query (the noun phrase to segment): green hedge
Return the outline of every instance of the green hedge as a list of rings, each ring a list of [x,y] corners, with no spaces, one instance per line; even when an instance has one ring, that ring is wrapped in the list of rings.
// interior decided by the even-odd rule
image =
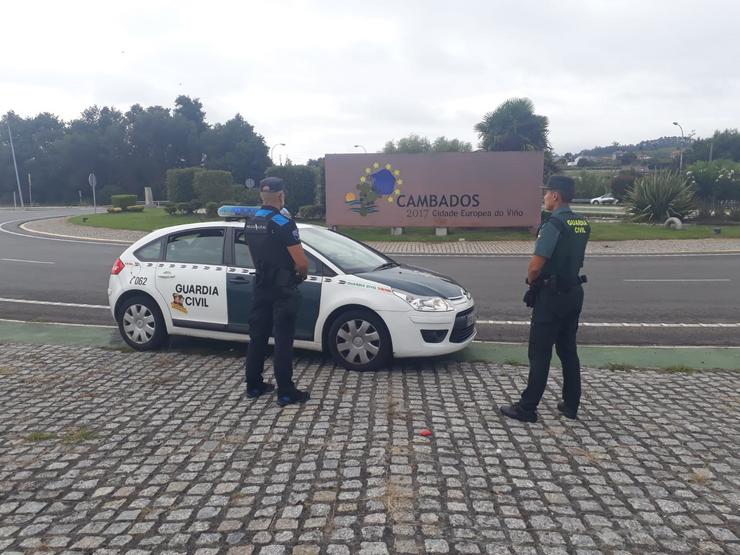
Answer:
[[[296,214],[301,206],[314,204],[318,179],[318,169],[307,165],[287,165],[283,166],[273,166],[267,169],[266,176],[273,176],[282,178],[285,182],[286,186],[286,206],[291,213]]]
[[[199,167],[191,167],[189,168],[173,169],[167,170],[166,174],[165,183],[167,191],[168,200],[173,203],[188,202],[194,198],[193,183],[196,174],[205,171]]]
[[[120,208],[123,210],[130,206],[135,206],[137,199],[136,195],[123,194],[119,195],[111,195],[111,203],[113,207]]]
[[[325,210],[323,206],[317,205],[306,205],[300,207],[297,214],[300,219],[311,220],[322,220],[325,215]]]
[[[234,196],[234,184],[231,172],[220,170],[206,170],[195,174],[192,185],[195,199],[196,197],[202,205],[212,202],[219,203]]]

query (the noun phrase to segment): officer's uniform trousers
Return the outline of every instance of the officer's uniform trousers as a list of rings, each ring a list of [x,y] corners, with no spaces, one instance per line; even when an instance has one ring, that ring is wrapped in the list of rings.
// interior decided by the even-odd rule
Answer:
[[[548,377],[553,345],[562,364],[563,374],[563,397],[566,407],[577,410],[581,396],[580,373],[580,362],[577,354],[576,337],[584,296],[581,284],[570,287],[567,291],[558,291],[550,287],[544,287],[540,292],[533,309],[528,352],[530,367],[527,387],[521,397],[520,406],[525,410],[534,411],[539,403],[544,392]]]
[[[292,378],[292,349],[294,338],[296,318],[300,304],[301,297],[297,285],[292,284],[282,286],[275,283],[262,284],[257,281],[254,288],[253,303],[250,314],[249,323],[250,342],[248,347],[246,361],[246,384],[256,384],[260,382],[270,335],[274,332],[274,370],[278,393],[287,393],[295,388]]]

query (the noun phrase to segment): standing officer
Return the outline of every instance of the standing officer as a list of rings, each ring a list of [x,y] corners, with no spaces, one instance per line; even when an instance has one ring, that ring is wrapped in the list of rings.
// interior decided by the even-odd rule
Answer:
[[[558,404],[558,409],[566,418],[576,419],[581,395],[580,364],[577,352],[576,337],[584,295],[582,284],[586,282],[586,276],[578,276],[583,264],[586,247],[590,234],[590,226],[584,218],[570,210],[569,203],[575,195],[575,182],[567,176],[552,176],[545,187],[544,204],[545,210],[552,212],[550,219],[541,226],[535,245],[534,254],[528,266],[527,283],[530,287],[524,298],[528,307],[533,307],[528,350],[530,368],[527,387],[522,394],[519,402],[499,409],[505,416],[527,422],[537,422],[537,408],[545,389],[554,344],[563,369],[563,399]]]
[[[250,340],[246,357],[246,390],[248,397],[255,398],[276,388],[272,385],[261,380],[269,338],[274,329],[274,369],[278,392],[277,402],[281,406],[308,401],[309,392],[298,390],[292,380],[292,355],[296,318],[300,303],[300,293],[297,286],[306,278],[308,271],[308,260],[302,247],[297,226],[294,221],[279,213],[285,203],[284,181],[276,177],[267,177],[260,182],[261,209],[245,224],[245,237],[256,268],[253,303],[249,320]]]

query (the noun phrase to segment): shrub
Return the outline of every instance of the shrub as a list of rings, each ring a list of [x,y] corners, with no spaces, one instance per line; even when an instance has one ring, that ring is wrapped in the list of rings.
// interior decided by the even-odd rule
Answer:
[[[96,191],[96,199],[99,205],[103,205],[112,204],[111,197],[115,195],[119,195],[126,194],[125,190],[119,186],[113,185],[107,185]]]
[[[247,206],[256,206],[261,205],[261,201],[259,192],[256,188],[250,189],[244,188],[246,187],[235,186],[232,198],[235,200],[231,203],[224,201],[220,205],[229,204],[237,204]]]
[[[192,214],[191,206],[189,202],[182,202],[176,204],[176,210],[178,213],[185,214]]]
[[[299,218],[307,220],[320,220],[324,218],[325,212],[324,207],[318,205],[312,204],[314,205],[305,205],[300,207],[297,214]]]
[[[273,166],[267,169],[266,176],[273,176],[282,178],[286,184],[286,206],[291,213],[297,213],[300,206],[315,204],[315,195],[318,178],[318,172],[317,168],[305,165],[286,165],[284,166]]]
[[[137,199],[136,195],[123,194],[121,195],[111,195],[111,202],[114,207],[120,208],[123,210],[130,206],[135,206]]]
[[[607,176],[593,172],[581,171],[575,179],[575,198],[584,199],[589,199],[603,195],[609,190],[609,181]]]
[[[653,223],[665,221],[668,217],[677,217],[683,219],[695,208],[695,201],[693,189],[688,184],[685,178],[672,171],[664,170],[652,174],[639,179],[627,195],[627,201],[628,209],[634,221],[649,222]]]
[[[107,212],[110,213],[119,213],[123,212],[123,209],[119,207],[109,207],[111,208],[107,208]]]
[[[218,216],[218,210],[219,204],[216,202],[208,202],[205,207],[206,209],[206,215],[210,218],[214,218]]]
[[[201,167],[191,167],[167,170],[165,181],[168,199],[172,202],[177,203],[190,201],[194,197],[193,188],[193,183],[195,175],[203,171]]]
[[[177,206],[174,204],[169,204],[164,207],[164,211],[168,214],[170,215],[174,215],[177,211]]]
[[[196,212],[199,209],[203,207],[203,203],[199,200],[198,199],[194,199],[187,203],[189,208],[187,213],[191,214]]]
[[[628,170],[626,171],[620,171],[619,174],[613,177],[610,185],[611,191],[614,197],[621,201],[625,200],[629,191],[633,186],[639,175],[635,170]]]
[[[145,209],[145,205],[132,205],[134,206],[129,206],[124,210],[127,212],[141,212]]]
[[[209,202],[214,202],[218,203],[233,196],[234,192],[234,186],[231,172],[220,170],[204,170],[196,174],[193,180],[193,187],[194,197],[198,199],[202,206]]]

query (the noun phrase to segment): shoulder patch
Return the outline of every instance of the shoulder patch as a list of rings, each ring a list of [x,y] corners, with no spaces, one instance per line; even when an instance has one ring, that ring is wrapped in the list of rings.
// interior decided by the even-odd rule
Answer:
[[[293,238],[297,241],[300,241],[300,237],[298,229],[297,228],[292,231]]]
[[[283,226],[287,225],[290,221],[289,219],[284,216],[280,214],[276,214],[272,219],[274,222],[281,226]]]

